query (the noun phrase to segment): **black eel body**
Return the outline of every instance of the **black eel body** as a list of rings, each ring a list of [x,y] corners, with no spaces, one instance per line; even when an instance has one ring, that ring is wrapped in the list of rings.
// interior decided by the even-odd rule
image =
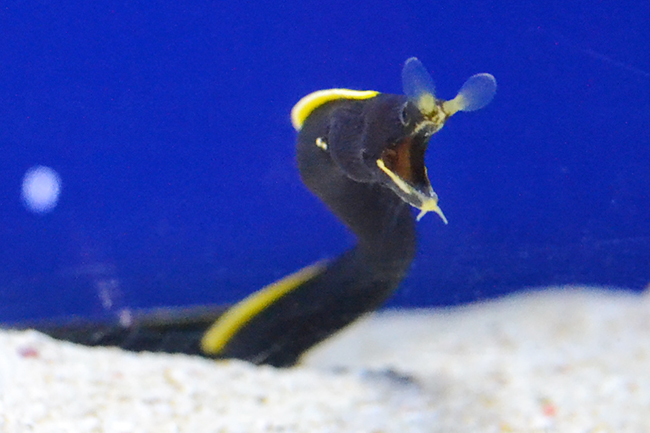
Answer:
[[[415,254],[416,240],[415,220],[409,206],[389,189],[378,182],[367,183],[355,181],[333,161],[330,152],[315,145],[317,138],[327,137],[332,111],[350,107],[360,110],[368,101],[333,101],[317,109],[306,121],[298,136],[297,145],[297,162],[303,182],[357,236],[357,245],[332,262],[325,270],[279,299],[271,306],[253,318],[221,352],[220,356],[246,359],[253,362],[282,366],[293,365],[303,352],[369,311],[375,310],[389,298],[407,273]],[[349,144],[345,141],[339,143],[329,142],[328,147]]]
[[[455,112],[478,110],[489,103],[496,90],[496,80],[489,74],[476,74],[467,80],[454,99],[445,101],[436,98],[432,79],[422,64],[412,57],[403,65],[402,78],[405,96],[344,89],[331,89],[314,92],[301,99],[292,110],[292,122],[297,132],[297,163],[303,182],[357,237],[357,245],[329,263],[309,266],[258,291],[226,310],[220,306],[202,306],[183,310],[163,309],[151,312],[134,312],[127,323],[97,323],[74,320],[61,324],[52,322],[30,326],[56,337],[89,345],[115,345],[131,350],[181,352],[215,358],[238,358],[255,363],[284,367],[294,365],[307,350],[366,313],[377,309],[391,296],[408,272],[416,251],[416,230],[412,207],[420,210],[418,220],[428,212],[435,212],[446,222],[428,178],[424,160],[429,140]]]

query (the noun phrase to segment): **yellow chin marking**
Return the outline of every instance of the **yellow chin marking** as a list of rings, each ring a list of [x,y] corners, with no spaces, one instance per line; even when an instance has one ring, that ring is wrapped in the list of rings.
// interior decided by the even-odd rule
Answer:
[[[432,196],[427,196],[410,185],[396,174],[386,167],[385,163],[379,158],[377,162],[378,167],[387,174],[396,185],[403,191],[408,194],[415,195],[419,198],[422,203],[422,206],[412,206],[422,210],[417,217],[417,222],[428,212],[432,211],[438,214],[446,225],[448,222],[442,211],[437,205],[438,199],[437,195],[432,190]]]
[[[218,354],[239,330],[243,327],[253,318],[284,295],[300,286],[321,272],[325,269],[325,262],[321,261],[306,267],[286,277],[259,290],[238,303],[221,315],[216,321],[204,334],[201,341],[201,347],[204,353],[214,355]]]
[[[432,211],[439,215],[445,224],[448,224],[448,221],[444,215],[442,211],[438,206],[435,200],[431,199],[424,202],[422,207],[419,208],[420,212],[416,218],[417,221],[419,221],[425,216],[427,212],[431,212]]]
[[[362,100],[372,98],[380,93],[376,91],[361,91],[346,89],[339,89],[337,88],[317,91],[309,94],[302,98],[293,108],[291,112],[291,118],[292,124],[295,130],[299,131],[302,127],[305,120],[316,108],[328,102],[340,99],[353,99]]]

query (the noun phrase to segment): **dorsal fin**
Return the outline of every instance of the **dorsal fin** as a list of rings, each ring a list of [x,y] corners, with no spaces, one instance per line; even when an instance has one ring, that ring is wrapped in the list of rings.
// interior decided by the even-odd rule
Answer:
[[[364,91],[336,88],[317,91],[309,94],[302,98],[293,108],[291,112],[291,119],[293,127],[299,132],[306,118],[318,107],[328,102],[340,99],[355,99],[360,100],[372,98],[380,93],[376,91]]]

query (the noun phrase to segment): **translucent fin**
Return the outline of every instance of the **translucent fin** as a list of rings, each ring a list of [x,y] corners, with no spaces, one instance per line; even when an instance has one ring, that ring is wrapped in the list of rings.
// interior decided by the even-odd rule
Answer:
[[[485,73],[482,73],[471,76],[463,85],[457,95],[453,100],[443,103],[444,111],[451,115],[458,111],[463,111],[467,112],[481,109],[490,103],[496,92],[496,80],[491,74]]]
[[[402,81],[404,94],[412,101],[416,103],[422,112],[427,113],[433,111],[433,106],[429,107],[429,105],[435,104],[435,86],[432,78],[423,65],[417,58],[411,57],[406,61],[402,71]]]

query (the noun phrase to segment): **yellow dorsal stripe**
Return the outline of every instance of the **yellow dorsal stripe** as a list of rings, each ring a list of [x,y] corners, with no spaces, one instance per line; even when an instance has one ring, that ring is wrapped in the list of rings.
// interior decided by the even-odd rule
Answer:
[[[203,336],[201,342],[201,347],[204,353],[216,355],[247,322],[284,295],[293,290],[323,271],[326,267],[326,263],[322,261],[306,267],[275,282],[257,291],[235,305],[218,318]]]
[[[380,93],[376,91],[362,91],[337,88],[317,91],[309,94],[302,98],[293,108],[291,112],[291,119],[293,127],[298,131],[301,129],[306,118],[318,107],[328,102],[339,99],[355,99],[362,100],[372,98]]]

